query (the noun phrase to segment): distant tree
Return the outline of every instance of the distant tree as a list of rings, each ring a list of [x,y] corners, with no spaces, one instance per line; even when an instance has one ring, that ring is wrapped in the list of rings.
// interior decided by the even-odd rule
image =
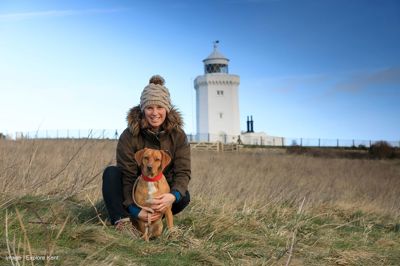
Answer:
[[[368,148],[363,144],[359,144],[358,147],[358,149],[366,150]]]
[[[379,141],[370,146],[369,153],[372,158],[379,159],[387,159],[394,158],[395,156],[395,151],[394,149],[388,142],[384,141]]]

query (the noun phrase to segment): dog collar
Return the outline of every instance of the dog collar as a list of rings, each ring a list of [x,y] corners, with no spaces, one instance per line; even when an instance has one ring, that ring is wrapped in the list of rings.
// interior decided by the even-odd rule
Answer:
[[[158,181],[162,178],[163,174],[162,172],[156,176],[152,178],[146,176],[142,174],[143,175],[141,175],[144,181],[149,182],[156,182]]]

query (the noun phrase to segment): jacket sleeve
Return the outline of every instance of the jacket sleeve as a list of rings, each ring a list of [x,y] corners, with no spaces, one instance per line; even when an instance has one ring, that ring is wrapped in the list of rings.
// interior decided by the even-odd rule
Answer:
[[[134,158],[135,148],[133,142],[133,136],[127,128],[121,135],[118,142],[117,147],[116,157],[117,163],[117,167],[121,170],[122,174],[123,200],[124,198],[123,205],[126,207],[134,203],[132,197],[132,189],[135,181],[136,181],[138,174],[138,167],[136,162]]]
[[[172,185],[171,190],[177,189],[183,197],[188,189],[188,185],[191,178],[191,162],[190,145],[185,134],[182,130],[177,136],[176,142],[176,146],[174,162],[174,170],[173,168],[174,175]]]

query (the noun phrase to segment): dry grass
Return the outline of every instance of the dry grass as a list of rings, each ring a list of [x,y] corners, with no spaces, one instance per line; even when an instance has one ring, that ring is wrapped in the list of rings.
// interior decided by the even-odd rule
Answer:
[[[306,206],[310,207],[328,204],[353,207],[373,211],[379,211],[396,216],[400,216],[400,207],[398,203],[400,192],[400,160],[354,160],[333,158],[329,159],[304,156],[280,154],[272,151],[230,153],[194,152],[192,154],[192,168],[193,176],[190,186],[190,192],[200,198],[215,198],[218,205],[218,199],[235,204],[267,204],[279,203],[298,204],[306,196]],[[64,141],[49,140],[45,141],[0,141],[0,191],[3,195],[12,196],[35,195],[54,195],[88,197],[94,201],[100,200],[101,174],[106,165],[115,164],[115,142],[111,141],[76,140]]]
[[[0,191],[3,195],[20,197],[26,195],[61,195],[64,197],[88,195],[92,199],[98,200],[101,195],[99,189],[101,186],[101,175],[104,167],[115,162],[115,142],[95,140],[37,140],[35,141],[0,141]]]
[[[170,234],[166,233],[158,240],[148,243],[122,236],[104,224],[104,207],[101,201],[101,174],[106,165],[114,164],[116,141],[87,140],[5,141],[0,140],[0,236],[0,265],[7,256],[46,255],[56,255],[62,259],[39,261],[43,264],[54,265],[218,265],[325,265],[399,265],[400,232],[400,160],[379,160],[324,158],[285,154],[274,150],[232,153],[192,152],[192,163],[193,177],[189,188],[194,199],[189,208],[176,217],[177,230]],[[24,259],[12,263],[29,265],[33,262]]]
[[[219,153],[193,152],[193,179],[191,183],[191,189],[195,194],[208,198],[220,198],[224,200],[229,199],[231,203],[245,204],[264,204],[285,203],[299,205],[305,196],[307,208],[326,204],[361,209],[367,211],[377,211],[396,216],[400,216],[400,206],[398,202],[400,198],[400,161],[357,160],[341,159],[331,159],[263,152],[233,153]]]

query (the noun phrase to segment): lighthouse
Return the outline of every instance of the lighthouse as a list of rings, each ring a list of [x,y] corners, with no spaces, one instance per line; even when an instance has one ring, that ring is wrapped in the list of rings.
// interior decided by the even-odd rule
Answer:
[[[196,101],[197,137],[198,141],[204,141],[213,142],[220,141],[226,143],[237,142],[238,138],[241,133],[240,128],[240,121],[238,93],[240,81],[240,76],[229,74],[229,60],[219,51],[218,46],[219,42],[215,40],[212,53],[208,57],[203,60],[204,66],[204,75],[198,76],[194,81],[194,87],[196,91]]]

